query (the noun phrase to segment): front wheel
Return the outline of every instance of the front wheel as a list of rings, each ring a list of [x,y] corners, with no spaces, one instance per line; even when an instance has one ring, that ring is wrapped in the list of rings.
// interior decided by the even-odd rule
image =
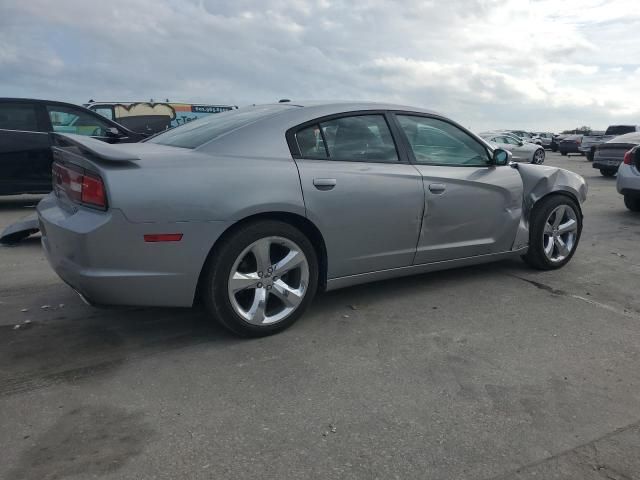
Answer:
[[[616,173],[617,172],[616,170],[608,169],[600,169],[600,172],[603,176],[608,177],[613,177]]]
[[[202,293],[205,307],[224,327],[241,336],[256,337],[274,334],[292,325],[305,311],[316,292],[318,281],[318,260],[313,246],[306,236],[296,228],[284,222],[265,220],[245,225],[226,238],[209,259],[204,272]]]
[[[529,250],[522,258],[532,267],[542,270],[550,270],[560,268],[569,262],[575,252],[580,238],[582,227],[582,217],[577,203],[572,199],[563,195],[552,195],[541,200],[535,205],[530,217],[530,234]]]
[[[631,211],[636,212],[640,212],[640,195],[636,196],[628,195],[630,194],[625,194],[624,197],[624,202],[626,207]]]
[[[539,149],[534,152],[532,163],[534,164],[538,164],[539,165],[544,163],[545,157],[545,153],[543,149]]]

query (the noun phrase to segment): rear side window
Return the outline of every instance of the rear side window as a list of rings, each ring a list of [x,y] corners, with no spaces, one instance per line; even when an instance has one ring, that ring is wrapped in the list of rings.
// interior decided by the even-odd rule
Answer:
[[[0,129],[31,131],[38,131],[35,105],[24,103],[0,103]]]
[[[296,138],[302,157],[311,158],[326,158],[339,161],[380,162],[398,162],[398,154],[389,128],[383,115],[372,114],[370,115],[358,115],[338,118],[307,127],[297,132]]]
[[[281,105],[266,105],[260,106],[243,108],[224,112],[195,120],[169,130],[147,140],[148,142],[177,147],[194,149],[220,136],[259,120],[278,114],[288,108]]]

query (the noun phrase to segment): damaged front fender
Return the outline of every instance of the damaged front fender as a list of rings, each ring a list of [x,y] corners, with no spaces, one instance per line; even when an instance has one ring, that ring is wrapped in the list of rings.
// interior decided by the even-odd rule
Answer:
[[[523,209],[524,213],[527,218],[536,202],[542,198],[552,193],[563,193],[568,194],[574,198],[579,204],[583,203],[586,199],[588,187],[586,182],[583,177],[570,171],[555,167],[529,164],[518,164],[517,167],[520,173],[523,183]]]

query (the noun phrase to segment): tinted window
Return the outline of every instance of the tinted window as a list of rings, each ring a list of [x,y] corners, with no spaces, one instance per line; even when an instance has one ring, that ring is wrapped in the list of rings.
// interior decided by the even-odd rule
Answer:
[[[398,161],[398,155],[389,128],[383,115],[361,115],[359,116],[344,117],[329,121],[320,124],[326,143],[330,159],[350,161]]]
[[[448,165],[485,166],[489,163],[488,153],[484,146],[462,130],[446,122],[432,118],[398,115],[399,122],[406,135],[415,157],[416,162],[425,164]]]
[[[609,126],[604,134],[609,135],[622,135],[628,133],[630,133],[636,131],[636,128],[633,126]]]
[[[33,104],[13,103],[0,103],[0,128],[3,129],[15,130],[34,131],[38,131],[35,106]]]
[[[516,139],[512,137],[506,136],[501,138],[505,141],[501,142],[504,143],[512,145],[518,145],[521,143]]]
[[[323,138],[318,124],[311,126],[297,132],[296,137],[301,156],[307,158],[327,158],[327,152]]]
[[[266,106],[248,107],[229,111],[201,118],[164,132],[148,140],[147,142],[185,148],[196,148],[222,135],[261,119],[269,117],[284,111],[287,107],[280,105],[264,105]]]
[[[90,136],[106,136],[106,130],[112,126],[101,119],[98,115],[79,109],[71,107],[52,105],[48,105],[47,110],[52,124],[53,132],[67,133]]]

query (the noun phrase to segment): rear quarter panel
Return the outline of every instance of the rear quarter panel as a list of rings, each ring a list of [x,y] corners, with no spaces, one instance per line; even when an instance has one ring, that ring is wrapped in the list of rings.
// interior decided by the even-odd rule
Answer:
[[[190,151],[178,155],[160,154],[131,164],[128,168],[114,167],[105,167],[104,174],[106,178],[108,197],[112,207],[120,209],[130,222],[184,222],[223,221],[232,223],[253,214],[270,211],[283,211],[304,215],[304,205],[297,168],[291,158],[267,158],[213,155]]]

